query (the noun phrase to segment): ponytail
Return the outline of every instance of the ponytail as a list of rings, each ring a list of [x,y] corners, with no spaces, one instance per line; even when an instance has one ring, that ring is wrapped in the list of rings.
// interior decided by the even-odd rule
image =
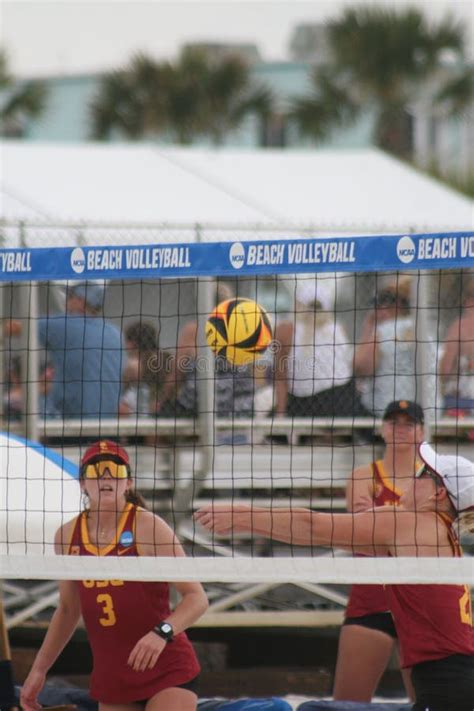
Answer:
[[[134,489],[132,488],[125,493],[125,499],[127,503],[130,503],[141,508],[146,509],[148,508],[144,499],[142,495]]]

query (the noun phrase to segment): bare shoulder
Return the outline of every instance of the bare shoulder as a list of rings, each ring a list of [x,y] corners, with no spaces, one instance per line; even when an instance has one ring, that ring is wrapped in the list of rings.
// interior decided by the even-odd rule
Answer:
[[[346,497],[347,507],[349,511],[357,512],[366,510],[372,507],[374,491],[373,484],[373,479],[372,466],[369,464],[355,468],[347,481],[346,488]]]
[[[174,532],[166,522],[161,517],[149,510],[139,507],[137,509],[137,525],[142,529],[152,529],[163,534],[170,534],[174,537]]]
[[[140,508],[137,510],[136,529],[137,544],[141,555],[182,555],[182,548],[172,528],[159,516],[145,509]]]
[[[67,554],[69,550],[69,547],[73,533],[76,522],[78,517],[75,517],[61,526],[56,532],[54,540],[56,554]]]
[[[362,480],[366,481],[372,478],[372,464],[368,464],[357,467],[352,471],[351,478],[355,480]]]
[[[391,514],[396,524],[394,535],[394,553],[399,556],[420,556],[435,557],[439,556],[452,557],[453,553],[447,527],[435,512],[421,512],[405,511],[398,506],[396,512]],[[390,512],[392,507],[386,507],[388,511],[384,512],[379,509],[381,516]]]

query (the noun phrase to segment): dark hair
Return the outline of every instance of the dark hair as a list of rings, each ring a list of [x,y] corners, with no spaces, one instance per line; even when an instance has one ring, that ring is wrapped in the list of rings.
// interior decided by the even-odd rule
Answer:
[[[374,298],[373,303],[376,308],[389,308],[387,307],[398,305],[401,310],[408,311],[411,306],[407,297],[389,289],[379,292]]]
[[[10,357],[7,361],[8,374],[9,378],[14,377],[20,379],[21,377],[21,372],[22,366],[21,361],[21,357],[15,355]]]
[[[125,499],[127,503],[131,503],[136,506],[147,509],[146,503],[142,495],[135,489],[132,488],[127,491],[125,495]]]
[[[156,350],[158,342],[157,333],[155,328],[152,324],[139,321],[131,324],[125,329],[125,337],[128,341],[132,342],[139,351],[144,353]]]

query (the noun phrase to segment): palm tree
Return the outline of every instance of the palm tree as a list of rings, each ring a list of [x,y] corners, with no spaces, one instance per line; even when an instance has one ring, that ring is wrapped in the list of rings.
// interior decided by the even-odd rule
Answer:
[[[108,138],[113,130],[117,130],[132,140],[156,134],[166,123],[163,95],[164,91],[164,80],[161,66],[143,54],[138,54],[132,58],[128,68],[111,72],[102,79],[99,93],[90,106],[90,115],[93,138],[104,140]]]
[[[326,66],[314,70],[311,75],[314,88],[313,94],[294,100],[290,114],[290,118],[294,119],[301,133],[317,140],[324,140],[333,127],[349,125],[359,115],[359,105],[352,99],[349,86],[345,86],[344,77],[339,77],[337,82]]]
[[[416,97],[424,81],[435,74],[441,65],[445,50],[452,50],[461,55],[463,48],[463,31],[459,24],[447,17],[437,25],[430,25],[420,11],[412,7],[398,11],[392,8],[371,6],[358,6],[345,9],[340,19],[330,23],[327,30],[330,50],[330,60],[324,69],[313,77],[314,93],[311,99],[315,110],[313,123],[309,120],[308,106],[297,102],[291,113],[303,133],[319,137],[327,135],[332,127],[349,123],[364,109],[372,109],[375,113],[374,138],[376,145],[400,155],[407,155],[410,151],[410,141],[407,137],[408,122],[407,107]]]
[[[39,81],[15,81],[8,69],[8,58],[5,50],[0,50],[0,135],[10,137],[17,137],[22,135],[24,128],[24,123],[27,118],[38,116],[43,110],[46,104],[47,90],[45,84]]]
[[[253,113],[263,120],[269,115],[273,103],[271,92],[265,88],[252,86],[249,67],[239,57],[229,56],[217,60],[204,50],[199,48],[184,49],[177,72],[192,76],[200,92],[200,102],[197,108],[201,133],[210,137],[214,145],[221,145],[229,132],[238,128],[247,115]]]
[[[146,137],[167,136],[181,144],[188,144],[199,137],[209,137],[215,145],[222,143],[226,134],[239,126],[247,114],[251,112],[264,116],[271,108],[271,93],[251,85],[249,68],[238,58],[230,56],[216,60],[204,49],[191,47],[184,49],[175,65],[168,62],[157,63],[143,55],[136,56],[126,70],[114,72],[104,77],[99,93],[91,106],[92,134],[94,138],[106,139],[115,128],[133,139]]]
[[[456,71],[453,76],[449,79],[445,83],[435,96],[435,103],[444,106],[450,116],[459,116],[465,111],[473,108],[474,104],[474,69],[471,65]]]

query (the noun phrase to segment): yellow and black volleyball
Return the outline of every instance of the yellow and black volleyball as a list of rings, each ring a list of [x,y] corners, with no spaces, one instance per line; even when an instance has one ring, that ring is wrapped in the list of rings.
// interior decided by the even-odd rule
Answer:
[[[272,328],[270,320],[264,308],[252,299],[234,298],[222,302],[212,311],[206,324],[206,337],[208,345],[216,355],[223,356],[231,363],[238,366],[249,364],[259,358],[269,345],[272,339]]]

